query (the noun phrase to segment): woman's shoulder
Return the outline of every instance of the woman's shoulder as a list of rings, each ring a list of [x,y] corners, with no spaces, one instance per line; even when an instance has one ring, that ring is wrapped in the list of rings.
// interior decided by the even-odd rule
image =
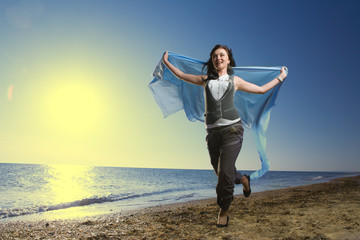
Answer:
[[[244,80],[240,77],[235,75],[232,75],[232,76],[235,82],[236,81],[242,81]]]

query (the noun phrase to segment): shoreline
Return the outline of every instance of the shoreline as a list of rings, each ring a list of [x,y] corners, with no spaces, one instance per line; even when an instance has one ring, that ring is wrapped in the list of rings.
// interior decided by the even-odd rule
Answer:
[[[79,205],[77,200],[73,206],[62,206],[70,204],[57,204],[50,206],[51,210],[47,210],[46,206],[41,207],[18,209],[15,208],[13,212],[9,211],[0,212],[0,223],[23,221],[37,221],[46,220],[50,221],[55,220],[77,220],[96,217],[102,215],[117,213],[125,213],[131,211],[140,211],[144,209],[153,207],[158,208],[164,205],[176,205],[196,201],[203,201],[209,199],[215,199],[216,202],[216,197],[209,193],[206,197],[202,197],[195,199],[188,199],[183,202],[179,201],[173,202],[170,201],[166,202],[161,201],[160,199],[151,203],[134,202],[134,201],[123,204],[117,204],[116,206],[117,201],[106,201],[99,204],[98,203],[94,203]],[[360,172],[347,172],[347,176],[332,176],[334,177],[325,176],[309,177],[312,181],[302,179],[301,185],[296,184],[291,185],[285,183],[282,187],[275,182],[273,187],[269,186],[268,190],[259,188],[259,186],[252,184],[253,194],[259,192],[263,192],[288,188],[328,182],[338,178],[343,178],[347,177],[358,176]],[[242,193],[239,192],[233,196],[242,196]],[[282,179],[276,180],[282,182]],[[239,190],[242,191],[241,185]],[[280,171],[272,171],[276,173]],[[316,173],[320,173],[317,170]]]
[[[102,215],[69,220],[57,220],[21,221],[0,223],[0,239],[225,239],[360,239],[360,176],[337,178],[327,182],[255,193],[246,199],[241,195],[236,195],[232,205],[229,210],[230,219],[228,228],[220,229],[215,226],[218,210],[215,199],[197,200],[188,202],[165,205]]]

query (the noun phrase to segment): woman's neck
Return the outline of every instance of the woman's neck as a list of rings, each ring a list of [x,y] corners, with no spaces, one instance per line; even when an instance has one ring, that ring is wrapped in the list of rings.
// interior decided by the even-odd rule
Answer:
[[[219,77],[223,76],[227,74],[227,69],[223,69],[225,70],[221,70],[217,71],[217,72],[219,76]]]

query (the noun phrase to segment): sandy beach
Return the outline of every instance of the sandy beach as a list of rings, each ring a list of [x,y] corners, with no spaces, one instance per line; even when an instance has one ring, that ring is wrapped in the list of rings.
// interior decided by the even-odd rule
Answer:
[[[218,209],[214,199],[210,199],[185,203],[161,206],[132,211],[104,215],[79,219],[48,221],[44,220],[36,221],[0,222],[0,239],[289,239],[360,239],[360,176],[336,179],[330,182],[263,192],[252,194],[250,198],[245,199],[242,195],[236,196],[229,212],[230,219],[228,228],[219,228],[215,226]]]

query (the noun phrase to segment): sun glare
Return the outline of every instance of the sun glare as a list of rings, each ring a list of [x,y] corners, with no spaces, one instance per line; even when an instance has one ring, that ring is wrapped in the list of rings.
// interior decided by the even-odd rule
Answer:
[[[91,197],[93,195],[89,190],[93,180],[93,177],[91,173],[93,168],[92,167],[71,165],[51,165],[49,171],[50,177],[48,187],[52,194],[52,201],[58,203],[66,203]]]
[[[8,89],[8,99],[11,100],[12,100],[13,96],[13,94],[14,86],[12,85],[10,85]]]
[[[106,105],[102,96],[95,86],[80,82],[64,82],[66,83],[59,84],[47,93],[45,100],[45,107],[44,112],[46,125],[60,133],[73,136],[81,136],[92,133],[100,128],[105,114]]]

